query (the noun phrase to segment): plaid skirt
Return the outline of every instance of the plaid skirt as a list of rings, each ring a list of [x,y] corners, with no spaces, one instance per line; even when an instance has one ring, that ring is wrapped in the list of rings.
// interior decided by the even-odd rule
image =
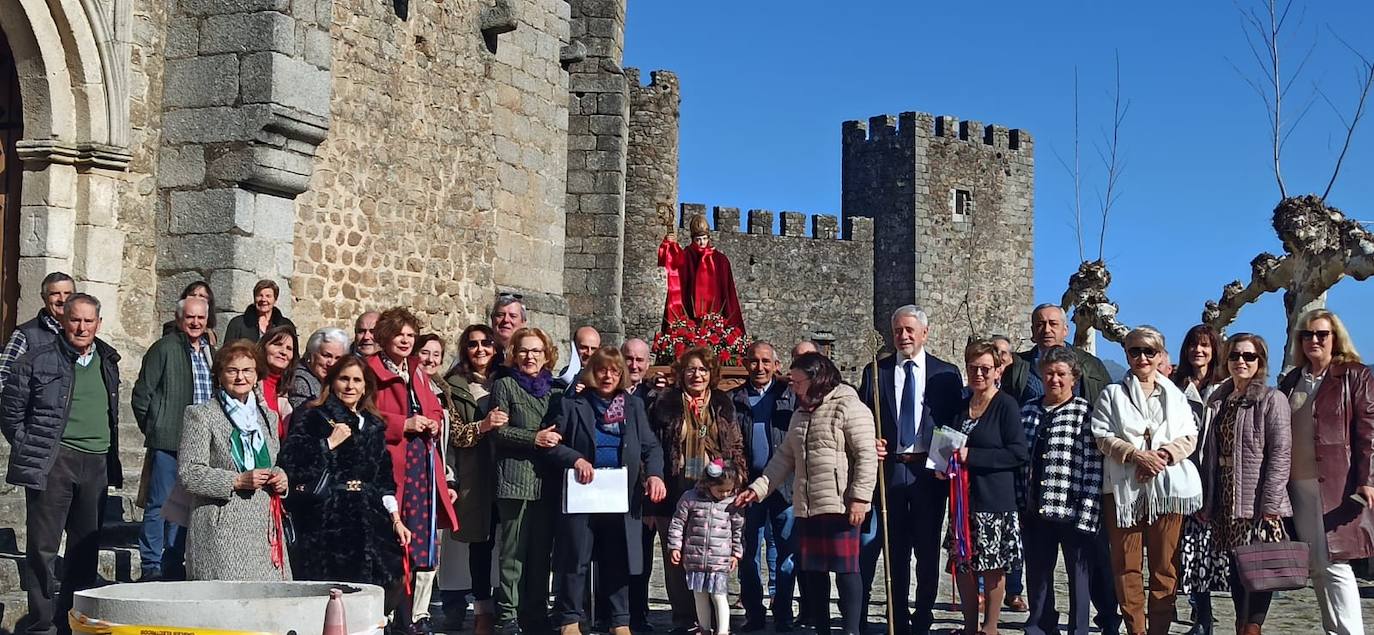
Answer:
[[[793,532],[796,543],[795,563],[798,569],[804,571],[846,573],[859,573],[860,528],[850,525],[847,514],[827,514],[806,518],[795,518]]]

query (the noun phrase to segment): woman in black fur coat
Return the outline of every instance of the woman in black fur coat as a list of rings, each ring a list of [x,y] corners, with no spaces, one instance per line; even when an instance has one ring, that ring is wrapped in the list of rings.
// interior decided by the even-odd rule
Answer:
[[[403,550],[411,535],[400,519],[390,458],[385,446],[385,425],[372,406],[376,380],[358,357],[346,356],[332,368],[323,382],[321,397],[307,410],[304,419],[293,426],[278,459],[293,486],[286,500],[297,537],[292,555],[294,579],[375,584],[387,590],[387,611],[400,599]],[[321,498],[310,495],[325,469],[331,472],[333,485]]]

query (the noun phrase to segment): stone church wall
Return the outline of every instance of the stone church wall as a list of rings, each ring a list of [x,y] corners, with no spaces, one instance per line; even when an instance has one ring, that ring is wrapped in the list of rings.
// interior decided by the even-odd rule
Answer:
[[[557,58],[567,32],[567,5],[560,0],[520,2],[507,17],[516,28],[503,34],[482,30],[492,19],[489,3],[473,0],[412,4],[409,18],[401,21],[390,4],[371,0],[335,0],[333,20],[333,90],[330,133],[320,148],[310,190],[297,199],[296,277],[292,280],[296,320],[304,330],[326,324],[347,324],[361,311],[399,305],[414,307],[430,329],[452,338],[467,324],[484,320],[498,286],[527,296],[562,293],[558,276],[540,275],[560,268],[567,81]],[[540,314],[539,300],[530,297],[533,323],[555,328],[561,321]]]

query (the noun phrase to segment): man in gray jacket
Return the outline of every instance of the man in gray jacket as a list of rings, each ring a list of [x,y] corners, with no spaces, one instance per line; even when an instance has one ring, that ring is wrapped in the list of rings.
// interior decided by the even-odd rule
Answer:
[[[73,593],[96,584],[102,506],[108,485],[123,486],[118,455],[118,352],[96,336],[101,324],[99,301],[86,294],[74,294],[67,298],[63,322],[63,337],[29,350],[14,366],[0,402],[0,429],[12,447],[6,482],[24,488],[27,535],[24,574],[30,622],[27,632],[32,635],[51,635],[64,628]],[[65,529],[66,545],[61,593],[57,595],[56,562]]]
[[[760,570],[760,554],[768,567],[768,578],[774,589],[772,604],[775,628],[779,632],[788,632],[794,629],[792,600],[796,577],[793,570],[791,536],[793,522],[790,481],[768,497],[745,510],[744,555],[740,563],[740,598],[746,613],[746,621],[740,630],[746,632],[762,630],[765,621],[764,596]],[[749,374],[746,383],[730,392],[740,427],[751,482],[761,474],[786,435],[795,406],[795,397],[785,382],[776,377],[780,365],[774,347],[766,341],[756,341],[746,351],[744,365]],[[766,555],[759,552],[766,534],[768,547]]]

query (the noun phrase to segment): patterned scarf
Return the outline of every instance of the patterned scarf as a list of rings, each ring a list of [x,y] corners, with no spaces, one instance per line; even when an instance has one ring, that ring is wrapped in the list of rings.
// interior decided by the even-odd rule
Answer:
[[[684,391],[682,395],[684,414],[681,435],[682,474],[685,478],[693,480],[699,479],[703,475],[709,457],[713,439],[709,437],[711,421],[708,405],[710,395],[709,391],[701,397],[692,397]]]

